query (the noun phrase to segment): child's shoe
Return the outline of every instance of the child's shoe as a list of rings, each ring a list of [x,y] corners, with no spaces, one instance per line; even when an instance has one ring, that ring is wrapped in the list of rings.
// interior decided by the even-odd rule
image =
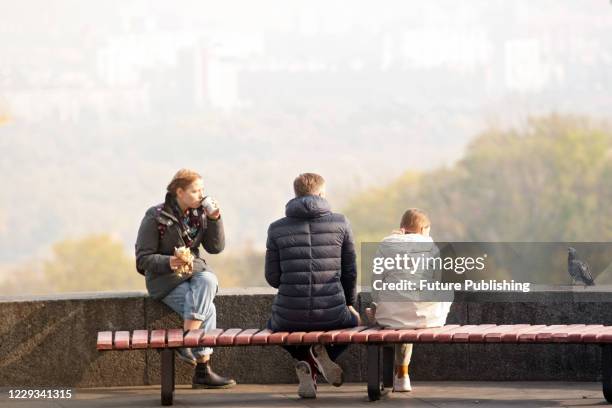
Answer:
[[[401,376],[401,377],[396,374],[395,376],[394,374],[393,392],[410,392],[411,390],[411,384],[410,380],[409,375]]]

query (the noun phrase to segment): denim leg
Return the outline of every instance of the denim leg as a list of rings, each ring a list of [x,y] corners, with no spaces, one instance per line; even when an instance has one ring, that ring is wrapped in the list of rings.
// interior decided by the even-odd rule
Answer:
[[[162,299],[162,302],[169,306],[172,310],[179,314],[182,318],[184,314],[185,297],[189,289],[189,282],[185,281],[180,284],[171,291],[167,296]]]
[[[194,273],[190,279],[180,284],[162,300],[166,304],[179,314],[186,320],[199,320],[203,322],[201,328],[208,332],[216,328],[216,310],[213,301],[218,289],[218,282],[216,276],[211,272],[206,271]],[[196,347],[191,349],[198,358],[212,353],[212,348],[206,347]]]
[[[213,301],[218,289],[218,281],[214,273],[207,271],[193,273],[195,274],[188,280],[190,288],[185,297],[184,319],[199,320],[203,322],[201,327],[206,333],[216,328],[216,309]],[[197,347],[191,349],[196,357],[201,357],[212,354],[213,349],[209,347]]]
[[[202,272],[195,272],[187,282],[189,282],[189,291],[186,295],[185,300],[185,305],[183,317],[185,319],[206,321],[213,312],[209,309],[214,309],[213,301],[218,289],[218,282],[216,276],[211,272],[206,271]]]

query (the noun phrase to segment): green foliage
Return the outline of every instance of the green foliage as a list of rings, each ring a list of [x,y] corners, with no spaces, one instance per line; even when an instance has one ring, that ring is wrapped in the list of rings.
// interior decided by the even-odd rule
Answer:
[[[386,187],[373,189],[351,201],[345,210],[360,241],[379,240],[397,227],[402,214],[409,207],[423,208],[432,218],[432,236],[440,241],[612,241],[612,210],[609,205],[612,194],[612,131],[604,124],[593,122],[581,117],[552,115],[548,117],[529,119],[524,129],[489,129],[477,137],[467,148],[464,157],[451,168],[436,170],[419,174],[408,173]]]
[[[55,292],[114,290],[144,290],[144,278],[136,272],[134,259],[125,253],[122,243],[113,239],[107,235],[93,235],[77,240],[64,240],[53,245],[53,258],[45,262],[43,267],[44,279],[49,291]]]
[[[264,263],[265,253],[257,249],[248,241],[246,244],[232,250],[222,252],[221,254],[213,256],[205,254],[207,261],[213,270],[217,275],[219,282],[220,288],[251,287],[268,287],[264,274]]]
[[[52,257],[45,261],[34,260],[0,270],[5,279],[0,284],[0,295],[10,296],[15,295],[31,295],[86,291],[104,291],[145,290],[145,278],[136,272],[134,256],[126,254],[122,243],[106,235],[91,235],[80,239],[64,240],[52,245]],[[248,243],[232,251],[225,251],[219,255],[211,255],[204,253],[206,260],[217,275],[221,288],[266,286],[263,267],[265,253],[253,247],[252,243]]]
[[[355,196],[343,211],[350,218],[357,243],[378,241],[397,228],[402,214],[409,207],[420,207],[430,215],[432,222],[432,236],[439,241],[612,241],[612,164],[612,131],[604,123],[597,123],[581,117],[552,115],[547,117],[529,119],[523,129],[505,129],[491,128],[481,134],[467,146],[464,157],[453,166],[420,173],[408,171],[389,185],[376,187]],[[144,289],[144,278],[136,272],[133,257],[125,253],[122,243],[106,235],[93,235],[77,240],[64,240],[52,245],[52,258],[41,265],[35,262],[16,266],[5,274],[8,278],[0,284],[0,293],[11,294],[83,291]],[[238,248],[228,250],[217,256],[206,257],[219,278],[221,287],[266,286],[263,269],[265,254],[248,243]],[[597,276],[598,283],[612,282],[611,270]]]

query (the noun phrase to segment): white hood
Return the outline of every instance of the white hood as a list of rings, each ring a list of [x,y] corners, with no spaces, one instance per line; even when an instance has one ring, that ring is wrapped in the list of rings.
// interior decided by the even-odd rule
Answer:
[[[429,236],[413,233],[404,234],[394,233],[384,238],[382,242],[432,242],[433,244],[433,239]]]
[[[430,302],[408,301],[382,301],[377,305],[376,318],[379,325],[394,328],[418,328],[444,326],[450,307],[452,302]],[[384,244],[393,244],[420,243],[422,244],[414,246],[414,252],[422,252],[426,251],[433,255],[440,255],[431,237],[418,234],[411,233],[409,234],[392,234],[384,238],[379,249],[380,254],[385,255],[397,250],[397,246],[393,245],[384,246]],[[401,245],[402,250],[412,252],[411,246]],[[422,243],[431,243],[431,245],[423,245]],[[401,279],[401,275],[397,275],[397,279]]]

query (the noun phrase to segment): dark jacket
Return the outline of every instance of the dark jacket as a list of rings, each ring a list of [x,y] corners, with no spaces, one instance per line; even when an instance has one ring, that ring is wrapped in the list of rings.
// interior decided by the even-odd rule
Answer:
[[[140,226],[135,246],[136,262],[137,271],[146,276],[146,286],[150,296],[156,299],[162,299],[178,285],[189,278],[189,276],[181,277],[170,268],[169,259],[174,253],[174,248],[185,245],[179,222],[168,204],[169,197],[167,195],[165,203],[149,208],[145,214]],[[220,217],[218,220],[212,220],[206,217],[204,210],[200,206],[193,214],[201,217],[200,227],[190,246],[190,250],[195,257],[193,265],[193,272],[210,271],[204,259],[200,255],[200,243],[208,253],[216,254],[224,250],[225,242],[223,223]]]
[[[271,286],[278,289],[272,308],[272,314],[269,324],[272,330],[323,330],[354,326],[354,320],[346,305],[356,304],[356,258],[351,228],[344,215],[332,213],[326,200],[318,196],[309,195],[292,199],[286,206],[286,217],[276,221],[270,225],[268,232],[265,271],[266,280]]]

